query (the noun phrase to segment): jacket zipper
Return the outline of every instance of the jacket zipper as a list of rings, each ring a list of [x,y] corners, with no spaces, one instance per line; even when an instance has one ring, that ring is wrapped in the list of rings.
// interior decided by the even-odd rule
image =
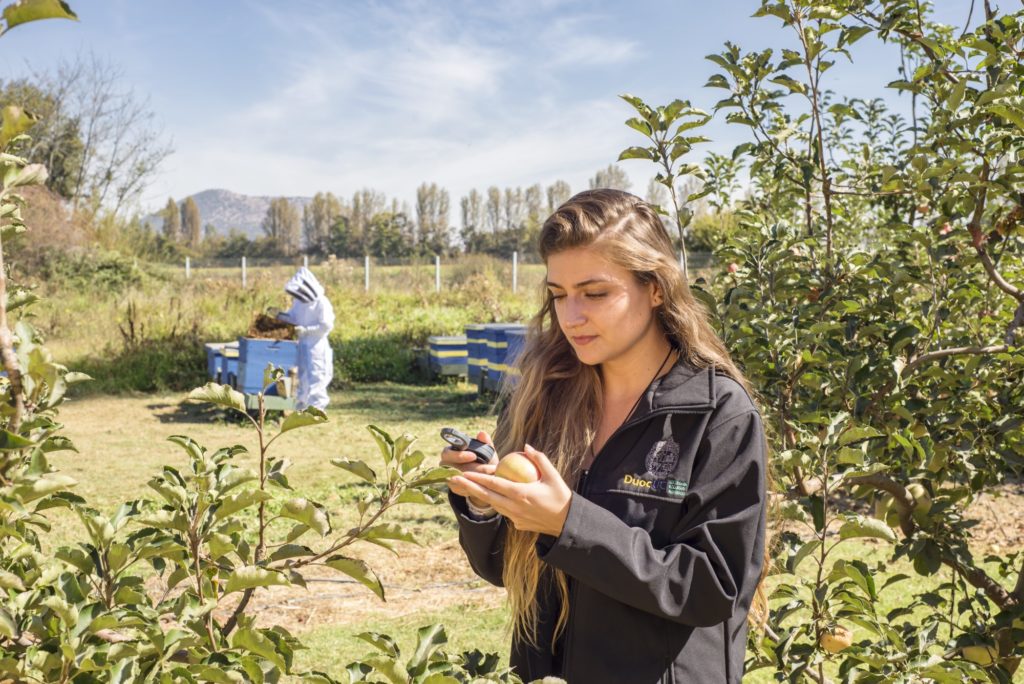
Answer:
[[[671,413],[681,414],[686,413],[695,414],[706,413],[708,409],[685,409],[678,407],[653,410],[618,427],[605,443],[601,450],[592,461],[590,469],[584,469],[576,486],[576,493],[586,498],[589,482],[593,479],[591,475],[601,453],[605,451],[610,443],[624,430],[660,415]],[[576,611],[576,600],[575,581],[568,576],[569,604],[569,617],[566,627],[565,652],[564,651],[562,673],[566,681],[571,681],[570,674],[573,637],[574,633],[573,624]]]
[[[566,626],[565,651],[563,655],[563,659],[562,674],[567,681],[571,681],[569,677],[571,649],[574,634],[573,625],[576,610],[575,599],[576,601],[575,580],[567,576],[569,596],[569,617]],[[589,470],[584,469],[576,486],[577,493],[585,498],[585,492],[589,474]]]

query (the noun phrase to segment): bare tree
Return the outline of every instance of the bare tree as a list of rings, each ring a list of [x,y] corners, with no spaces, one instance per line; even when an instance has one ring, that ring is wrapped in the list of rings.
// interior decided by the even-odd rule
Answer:
[[[671,201],[668,190],[665,186],[654,178],[651,178],[648,183],[647,190],[645,197],[645,201],[649,204],[663,208],[669,205]]]
[[[479,231],[483,227],[485,220],[483,196],[475,189],[471,189],[469,193],[460,200],[463,233]]]
[[[450,201],[448,191],[434,183],[423,183],[417,188],[416,201],[416,215],[420,244],[425,251],[438,254],[447,252],[450,247],[449,220],[449,205]]]
[[[302,221],[305,250],[314,252],[323,251],[327,241],[330,227],[343,212],[342,202],[330,192],[317,192],[311,202],[303,207],[303,216]]]
[[[60,120],[77,122],[81,145],[81,163],[70,187],[73,211],[77,211],[85,201],[92,207],[106,206],[116,213],[139,197],[161,162],[170,154],[171,148],[155,125],[155,116],[150,107],[148,99],[141,99],[130,89],[124,88],[124,73],[118,67],[91,54],[60,62],[54,73],[37,76],[42,88],[53,96],[53,125]]]
[[[272,199],[262,223],[262,227],[266,235],[271,238],[282,254],[288,256],[295,254],[299,250],[301,218],[298,211],[285,197]]]
[[[571,186],[565,180],[558,180],[547,187],[546,191],[547,205],[547,213],[552,214],[560,206],[572,196]]]
[[[501,190],[495,186],[488,187],[485,209],[486,226],[488,231],[493,234],[497,234],[504,228],[502,225],[502,199]]]
[[[364,254],[369,254],[371,232],[370,228],[373,217],[384,210],[388,203],[383,193],[369,188],[365,188],[354,193],[352,201],[351,216],[351,229],[355,243],[360,246],[360,251]]]
[[[163,224],[162,231],[166,239],[171,242],[178,242],[181,238],[182,231],[181,216],[178,205],[173,198],[169,198],[166,206],[162,213],[163,215]]]
[[[192,246],[198,246],[202,238],[202,229],[200,213],[198,206],[192,197],[188,197],[183,204],[181,215],[181,233],[183,238]]]
[[[589,180],[589,186],[591,189],[602,188],[611,188],[626,191],[630,189],[631,183],[627,174],[621,168],[614,164],[609,164],[609,166],[596,172],[595,176]]]

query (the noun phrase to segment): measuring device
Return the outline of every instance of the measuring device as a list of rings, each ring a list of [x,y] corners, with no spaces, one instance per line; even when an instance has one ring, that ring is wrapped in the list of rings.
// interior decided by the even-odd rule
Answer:
[[[484,464],[489,463],[493,458],[495,454],[494,448],[491,445],[469,437],[458,429],[450,427],[444,427],[440,433],[442,438],[456,450],[461,451],[470,451],[476,455],[476,462]]]

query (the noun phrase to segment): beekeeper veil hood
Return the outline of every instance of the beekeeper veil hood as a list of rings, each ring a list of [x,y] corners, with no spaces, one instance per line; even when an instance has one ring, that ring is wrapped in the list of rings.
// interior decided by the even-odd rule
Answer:
[[[286,293],[305,303],[311,303],[322,297],[325,291],[322,286],[311,271],[303,265],[298,270],[285,286]]]

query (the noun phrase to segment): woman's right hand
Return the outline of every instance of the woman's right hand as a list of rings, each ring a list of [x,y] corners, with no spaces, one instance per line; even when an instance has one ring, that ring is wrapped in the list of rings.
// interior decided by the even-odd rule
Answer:
[[[490,462],[483,464],[476,461],[476,454],[470,451],[458,451],[451,447],[447,447],[441,451],[440,460],[441,465],[458,468],[461,472],[476,472],[490,475],[494,474],[498,461],[497,456],[492,457]],[[488,433],[482,431],[477,434],[476,439],[493,447],[493,443]],[[450,489],[456,494],[466,497],[467,493],[463,488],[449,483]],[[486,504],[475,499],[471,499],[474,505],[484,508]]]

